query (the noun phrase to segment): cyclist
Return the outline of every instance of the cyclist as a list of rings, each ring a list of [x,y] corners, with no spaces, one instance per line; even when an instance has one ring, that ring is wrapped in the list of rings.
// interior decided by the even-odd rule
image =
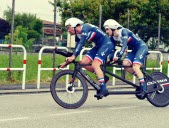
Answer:
[[[115,41],[119,41],[122,45],[122,46],[121,50],[117,53],[117,58],[113,60],[115,60],[120,59],[124,53],[127,48],[128,47],[133,50],[124,58],[123,63],[123,65],[127,66],[131,66],[132,64],[132,68],[125,68],[126,71],[130,73],[131,73],[139,78],[140,83],[142,91],[139,95],[144,96],[146,93],[147,92],[146,83],[145,83],[143,74],[140,69],[140,68],[143,63],[143,61],[145,57],[148,52],[148,48],[144,41],[142,40],[131,31],[130,30],[123,27],[116,21],[112,19],[109,19],[105,21],[103,26],[104,26],[106,32],[110,37],[111,41],[114,43]]]
[[[86,69],[92,72],[95,72],[100,83],[100,89],[96,95],[95,96],[101,97],[109,95],[109,93],[106,87],[106,84],[105,84],[108,80],[110,78],[106,77],[104,79],[104,74],[101,69],[100,66],[110,53],[114,50],[114,46],[111,41],[107,34],[97,27],[91,24],[85,23],[79,19],[75,18],[70,18],[66,20],[65,25],[67,27],[67,31],[72,35],[75,35],[75,40],[76,44],[74,52],[72,56],[67,58],[67,62],[62,63],[60,67],[62,67],[63,68],[66,63],[69,63],[73,61],[79,54],[81,50],[84,45],[85,41],[94,42],[95,44],[95,46],[89,51],[87,53],[84,57],[80,62],[82,64],[90,64],[92,61],[92,65],[90,66],[85,66]]]

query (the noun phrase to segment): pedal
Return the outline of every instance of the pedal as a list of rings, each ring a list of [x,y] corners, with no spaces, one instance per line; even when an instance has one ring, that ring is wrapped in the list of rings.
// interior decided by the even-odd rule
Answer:
[[[103,99],[101,97],[97,97],[97,100]]]
[[[97,100],[99,100],[103,98],[103,96],[99,96],[95,95],[93,96],[97,98]]]

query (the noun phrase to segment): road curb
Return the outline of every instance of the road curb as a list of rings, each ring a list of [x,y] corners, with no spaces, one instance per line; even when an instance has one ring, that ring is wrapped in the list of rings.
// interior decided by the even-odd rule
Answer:
[[[41,89],[22,89],[8,90],[0,90],[0,95],[11,94],[29,94],[34,93],[32,94],[41,93],[49,93],[50,92],[50,88],[43,88]],[[120,85],[116,86],[108,86],[108,89],[114,90],[115,89],[129,89],[134,88],[132,86]],[[93,87],[89,87],[88,86],[89,90],[94,90],[94,88]]]

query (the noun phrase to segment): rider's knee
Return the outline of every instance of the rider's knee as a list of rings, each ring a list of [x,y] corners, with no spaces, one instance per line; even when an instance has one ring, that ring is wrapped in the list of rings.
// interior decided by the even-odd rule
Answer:
[[[140,65],[138,64],[133,64],[133,66],[132,66],[134,71],[139,70],[140,70]]]
[[[90,58],[85,57],[78,63],[83,64],[89,64],[93,61],[89,59]]]
[[[125,60],[123,62],[124,67],[125,66],[131,66],[131,63],[129,61]]]
[[[98,69],[96,68],[100,67],[101,64],[102,63],[94,60],[92,63],[92,67],[95,69]]]

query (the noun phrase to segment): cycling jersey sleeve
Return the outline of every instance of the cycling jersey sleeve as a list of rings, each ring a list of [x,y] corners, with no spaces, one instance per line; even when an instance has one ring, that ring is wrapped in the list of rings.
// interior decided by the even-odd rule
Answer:
[[[110,39],[113,45],[116,46],[117,46],[117,43],[111,35]],[[115,47],[114,48],[115,50]]]
[[[82,36],[79,42],[76,44],[75,49],[73,54],[74,54],[76,58],[80,53],[80,51],[81,51],[86,39],[86,37],[82,35]]]
[[[75,49],[76,49],[80,40],[76,35],[75,38]]]
[[[120,51],[117,55],[118,57],[122,57],[122,56],[124,53],[127,47],[128,38],[129,38],[128,32],[125,28],[123,31],[122,29],[122,47]]]

